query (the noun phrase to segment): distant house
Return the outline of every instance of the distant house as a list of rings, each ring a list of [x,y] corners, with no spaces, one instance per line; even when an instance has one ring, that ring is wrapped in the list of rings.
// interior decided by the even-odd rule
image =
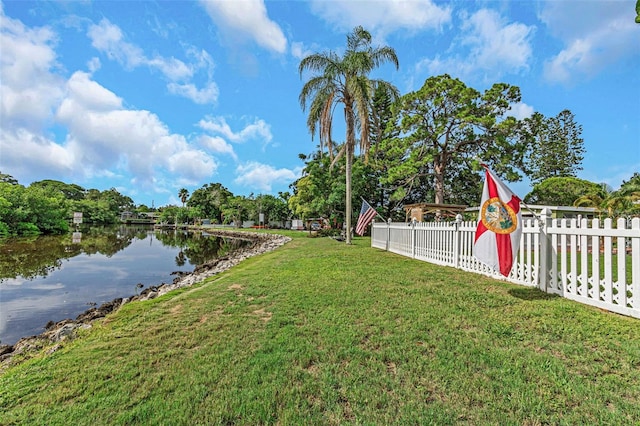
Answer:
[[[437,217],[444,218],[454,218],[458,214],[464,212],[467,206],[465,205],[439,204],[431,203],[418,203],[414,204],[408,204],[404,205],[405,215],[405,221],[416,221],[421,222],[425,220],[430,220]]]
[[[159,218],[160,214],[156,212],[142,212],[136,213],[128,211],[121,212],[120,220],[125,223],[132,224],[154,224],[158,218]]]
[[[297,219],[293,219],[291,222],[291,229],[294,230],[304,230],[304,224],[303,220]]]
[[[591,207],[556,206],[544,205],[529,205],[525,206],[521,204],[521,209],[523,218],[532,218],[536,215],[540,215],[543,209],[549,209],[551,212],[551,218],[556,219],[569,218],[574,218],[579,219],[584,218],[591,219],[596,218],[598,214],[598,209]],[[470,207],[464,210],[469,213],[476,213],[479,211],[479,207]]]

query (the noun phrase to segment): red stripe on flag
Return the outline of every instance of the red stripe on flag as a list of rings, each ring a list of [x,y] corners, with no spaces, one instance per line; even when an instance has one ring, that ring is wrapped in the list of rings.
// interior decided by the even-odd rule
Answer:
[[[485,171],[486,177],[489,195],[489,199],[496,197],[499,197],[499,195],[496,184],[488,170]]]
[[[513,257],[513,251],[511,235],[509,234],[499,235],[505,237],[506,237],[504,252],[499,251],[500,255],[499,257],[500,261],[500,271],[504,276],[508,276],[512,267],[514,261]],[[511,200],[507,203],[513,210],[517,214],[520,209],[520,199],[513,194]],[[500,242],[498,239],[498,250],[500,250]]]
[[[520,200],[517,196],[513,195],[511,199],[507,204],[511,207],[516,214],[520,211]]]
[[[496,243],[497,249],[500,268],[500,272],[505,276],[509,275],[513,263],[512,254],[512,249],[511,238],[510,234],[496,234]]]
[[[478,222],[475,236],[474,243],[479,239],[484,232],[489,231],[481,220],[478,220]]]

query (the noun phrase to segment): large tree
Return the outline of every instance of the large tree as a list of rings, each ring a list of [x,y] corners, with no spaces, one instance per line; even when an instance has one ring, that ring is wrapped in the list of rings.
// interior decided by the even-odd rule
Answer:
[[[30,184],[30,187],[38,187],[43,189],[50,194],[59,194],[69,200],[81,200],[85,198],[86,189],[76,184],[69,184],[55,180],[41,180]]]
[[[525,198],[525,202],[543,205],[564,206],[572,206],[576,201],[582,197],[586,200],[588,198],[602,200],[606,196],[606,192],[602,185],[574,177],[551,177],[540,182],[534,185],[533,189]],[[582,206],[593,206],[583,201]]]
[[[259,223],[259,215],[261,212],[264,216],[264,224],[267,225],[271,222],[277,221],[282,222],[286,221],[289,217],[289,212],[287,204],[287,199],[285,198],[285,194],[280,193],[279,197],[267,194],[262,194],[257,196],[254,201],[256,214],[253,219]]]
[[[428,78],[418,91],[409,93],[402,97],[394,108],[396,125],[400,136],[384,141],[382,148],[393,153],[394,163],[389,165],[387,183],[398,182],[398,190],[407,193],[420,180],[427,176],[432,176],[435,203],[441,204],[452,199],[447,196],[448,188],[453,188],[457,177],[455,168],[470,168],[474,159],[479,157],[500,174],[506,175],[507,180],[516,180],[520,177],[516,170],[521,167],[524,145],[516,137],[517,120],[507,115],[511,104],[521,101],[519,87],[497,82],[483,94],[446,74]],[[470,182],[470,189],[476,192],[477,178]],[[464,190],[458,186],[457,191]]]
[[[222,212],[227,200],[234,195],[225,187],[219,183],[209,183],[194,191],[187,202],[187,206],[193,208],[197,207],[204,218],[208,218],[222,224],[224,220]]]
[[[310,156],[300,155],[301,159],[305,161],[305,166],[302,171],[302,176],[290,185],[294,194],[288,198],[288,206],[295,216],[304,219],[322,217],[329,219],[333,223],[334,221],[342,223],[345,204],[345,182],[340,177],[340,172],[344,171],[344,161],[339,161],[335,167],[330,167],[330,159],[318,152]]]
[[[345,155],[346,159],[345,178],[346,185],[345,208],[345,219],[347,230],[346,243],[351,244],[351,217],[352,213],[351,186],[351,168],[356,142],[356,133],[360,132],[360,152],[366,156],[369,146],[369,134],[370,128],[369,115],[373,93],[376,88],[381,88],[396,97],[399,92],[388,81],[369,79],[369,74],[383,63],[390,62],[398,69],[399,63],[395,50],[389,46],[371,47],[372,38],[369,32],[358,26],[347,37],[347,47],[342,57],[332,51],[312,54],[301,60],[299,67],[300,77],[306,70],[314,73],[302,88],[299,99],[303,111],[309,106],[307,125],[313,136],[318,129],[321,151],[326,143],[331,154],[332,146],[331,130],[334,110],[339,103],[343,104],[346,127],[346,139],[337,156]]]
[[[373,168],[375,182],[384,183],[376,187],[373,191],[368,193],[368,201],[377,204],[382,208],[381,213],[387,218],[393,217],[397,213],[406,197],[404,193],[400,195],[396,192],[398,188],[391,182],[387,180],[389,164],[393,163],[398,152],[385,146],[384,141],[393,139],[398,136],[399,130],[393,125],[393,112],[392,108],[394,100],[384,90],[376,90],[374,94],[370,116],[371,128],[370,140],[371,144],[370,161]],[[404,211],[401,215],[404,219]]]
[[[67,215],[68,211],[64,197],[57,193],[51,193],[45,189],[38,186],[25,187],[19,184],[13,184],[5,182],[0,182],[0,235],[7,234],[25,235],[45,233],[62,233],[68,231]]]
[[[525,163],[525,168],[533,183],[538,183],[550,177],[575,177],[578,171],[582,169],[581,165],[585,151],[583,138],[581,138],[582,126],[576,123],[574,115],[570,110],[564,110],[556,116],[548,118],[537,112],[530,117],[523,120],[521,124],[521,134],[528,147]]]
[[[14,185],[18,184],[18,181],[12,176],[8,174],[5,174],[0,171],[0,183],[5,182],[3,183],[8,183]]]

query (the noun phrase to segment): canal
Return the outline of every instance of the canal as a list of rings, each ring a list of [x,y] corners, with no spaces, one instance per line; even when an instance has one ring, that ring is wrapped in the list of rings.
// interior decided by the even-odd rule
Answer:
[[[208,260],[223,256],[246,245],[246,241],[209,235],[205,232],[190,232],[182,230],[155,230],[151,227],[137,226],[118,226],[114,227],[84,227],[78,232],[60,236],[43,236],[0,240],[0,344],[14,345],[20,338],[40,334],[47,322],[74,318],[86,310],[117,298],[135,295],[148,286],[172,282],[176,272],[192,272],[195,266]]]

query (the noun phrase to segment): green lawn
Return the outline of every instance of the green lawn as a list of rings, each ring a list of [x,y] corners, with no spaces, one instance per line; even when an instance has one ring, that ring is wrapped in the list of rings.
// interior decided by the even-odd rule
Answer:
[[[0,424],[97,425],[197,424],[280,425],[319,424],[498,424],[502,425],[581,424],[640,424],[640,321],[596,309],[530,289],[372,249],[368,238],[357,238],[351,247],[328,238],[307,238],[305,233],[291,233],[295,240],[273,252],[253,258],[204,283],[146,302],[129,304],[50,356],[38,356],[0,374]]]
[[[583,255],[587,257],[587,274],[590,278],[592,274],[593,264],[593,253],[584,253],[578,252],[576,258],[576,269],[575,273],[579,276],[582,272],[582,257]],[[626,275],[624,280],[626,284],[632,284],[632,256],[629,254],[624,255],[625,271]],[[614,255],[612,258],[612,278],[614,282],[618,282],[618,255]],[[602,279],[605,275],[605,257],[601,252],[599,255],[599,278]],[[567,270],[571,273],[571,253],[567,253],[566,258]],[[562,258],[560,253],[557,254],[557,269],[559,274],[561,270],[561,264]]]

